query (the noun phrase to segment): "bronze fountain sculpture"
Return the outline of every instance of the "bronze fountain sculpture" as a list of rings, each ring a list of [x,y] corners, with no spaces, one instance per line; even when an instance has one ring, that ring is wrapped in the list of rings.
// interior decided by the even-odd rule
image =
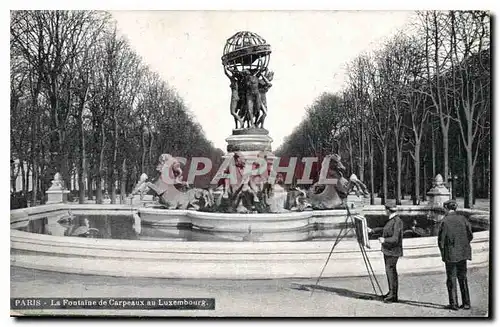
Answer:
[[[270,45],[262,38],[254,33],[245,31],[237,33],[227,40],[222,57],[222,62],[226,76],[229,78],[231,91],[230,113],[234,117],[235,123],[235,129],[245,128],[263,128],[264,122],[267,115],[267,105],[266,94],[272,85],[271,83],[274,73],[267,67],[269,62],[271,50]]]
[[[213,190],[194,188],[183,181],[183,171],[179,162],[169,154],[161,154],[157,168],[158,176],[151,182],[141,179],[133,192],[140,194],[151,190],[158,198],[160,203],[168,209],[186,209],[206,211],[248,213],[281,212],[289,210],[298,211],[317,209],[333,209],[342,207],[348,194],[353,190],[366,196],[366,186],[353,175],[349,180],[343,177],[345,169],[338,154],[327,155],[322,164],[329,172],[333,179],[328,183],[317,182],[306,191],[296,187],[288,190],[288,194],[277,182],[273,172],[274,156],[271,151],[272,139],[268,136],[269,132],[263,126],[268,113],[267,93],[271,87],[274,74],[268,67],[270,59],[271,47],[263,38],[253,32],[243,31],[232,35],[226,42],[221,59],[224,72],[230,81],[231,96],[230,101],[230,112],[235,122],[233,133],[226,140],[228,144],[226,157],[230,162],[218,184],[220,195],[216,200]],[[266,165],[255,174],[255,167]]]

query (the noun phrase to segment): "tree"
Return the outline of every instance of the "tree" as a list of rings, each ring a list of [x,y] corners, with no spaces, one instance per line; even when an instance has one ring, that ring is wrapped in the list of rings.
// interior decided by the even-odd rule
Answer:
[[[486,12],[450,12],[452,37],[452,58],[453,66],[451,71],[454,88],[454,94],[456,117],[466,156],[467,168],[467,194],[465,198],[465,207],[473,207],[474,185],[474,172],[482,143],[489,137],[490,123],[490,91],[491,83],[489,36],[489,17]]]
[[[389,110],[390,103],[391,101],[387,86],[382,74],[382,69],[385,59],[382,52],[377,52],[373,61],[374,62],[369,62],[368,68],[370,79],[370,109],[372,125],[371,132],[372,132],[377,145],[382,153],[382,170],[383,174],[382,187],[382,204],[386,203],[388,191],[387,176],[388,166],[387,159],[390,134],[390,127],[392,123],[392,117]]]

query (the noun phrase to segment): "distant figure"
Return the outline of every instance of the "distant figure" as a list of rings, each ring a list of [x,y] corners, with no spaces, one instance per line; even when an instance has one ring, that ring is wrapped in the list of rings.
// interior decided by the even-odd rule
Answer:
[[[403,223],[396,211],[396,207],[388,206],[386,204],[386,211],[389,217],[389,219],[385,225],[382,233],[382,237],[378,238],[381,245],[381,249],[384,255],[385,268],[388,282],[389,292],[384,297],[384,302],[398,302],[398,275],[396,267],[399,257],[403,256],[403,249],[402,245],[403,237]]]
[[[453,310],[459,310],[458,301],[456,279],[458,278],[461,293],[462,303],[460,307],[467,310],[470,309],[470,299],[467,278],[467,260],[471,260],[471,248],[470,243],[473,238],[473,235],[470,223],[465,216],[456,213],[457,205],[456,200],[447,200],[443,205],[447,211],[445,216],[441,223],[438,236],[438,244],[441,254],[442,260],[445,264],[447,279],[447,287],[449,298],[449,304],[447,308]]]

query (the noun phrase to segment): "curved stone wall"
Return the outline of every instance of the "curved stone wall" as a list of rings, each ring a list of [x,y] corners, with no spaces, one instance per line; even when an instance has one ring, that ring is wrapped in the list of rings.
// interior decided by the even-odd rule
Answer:
[[[104,239],[92,239],[35,234],[11,229],[11,264],[15,266],[59,272],[115,276],[177,278],[218,278],[245,279],[280,278],[314,278],[318,276],[333,245],[333,240],[323,241],[291,242],[203,242],[147,241]],[[404,256],[397,265],[400,273],[442,271],[444,267],[439,254],[436,237],[404,239]],[[94,213],[105,214],[125,214],[131,208],[121,205],[81,205],[57,204],[11,211],[11,227],[21,226],[31,219],[60,214],[70,208],[76,214]],[[353,240],[345,240],[338,244],[323,275],[327,277],[354,276],[366,276],[366,269],[357,243]],[[472,260],[468,266],[487,266],[489,262],[489,231],[474,233]],[[384,273],[383,259],[378,241],[370,241],[371,249],[366,251],[376,273]],[[289,219],[300,227],[300,222],[305,219],[314,220],[332,216],[326,212],[321,212],[316,216],[308,212],[295,215]],[[194,220],[200,223],[207,223],[202,219],[226,222],[233,217],[227,216],[220,218],[220,214],[209,214],[197,213]],[[189,218],[192,213],[160,210],[172,221]],[[271,215],[252,215],[253,223],[263,223],[262,228],[272,228],[267,224],[275,218]]]

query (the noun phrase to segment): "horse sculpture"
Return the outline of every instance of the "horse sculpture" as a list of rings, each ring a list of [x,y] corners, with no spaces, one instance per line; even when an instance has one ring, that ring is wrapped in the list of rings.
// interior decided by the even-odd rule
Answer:
[[[159,197],[160,204],[164,205],[169,209],[207,210],[214,206],[214,199],[213,195],[209,190],[193,188],[187,183],[182,180],[182,169],[179,161],[169,154],[161,154],[158,165],[156,169],[159,173],[159,175],[154,182],[146,182],[147,186]]]
[[[322,171],[324,169],[323,165],[330,165],[330,161],[332,164],[332,169],[328,169],[332,176],[333,183],[325,184],[321,184],[320,182],[313,184],[306,194],[307,200],[313,208],[321,210],[341,208],[345,205],[345,201],[348,195],[351,191],[355,191],[358,196],[361,192],[364,196],[368,196],[367,188],[353,173],[349,180],[343,177],[343,173],[346,169],[342,163],[339,155],[335,154],[326,156],[322,164]]]

